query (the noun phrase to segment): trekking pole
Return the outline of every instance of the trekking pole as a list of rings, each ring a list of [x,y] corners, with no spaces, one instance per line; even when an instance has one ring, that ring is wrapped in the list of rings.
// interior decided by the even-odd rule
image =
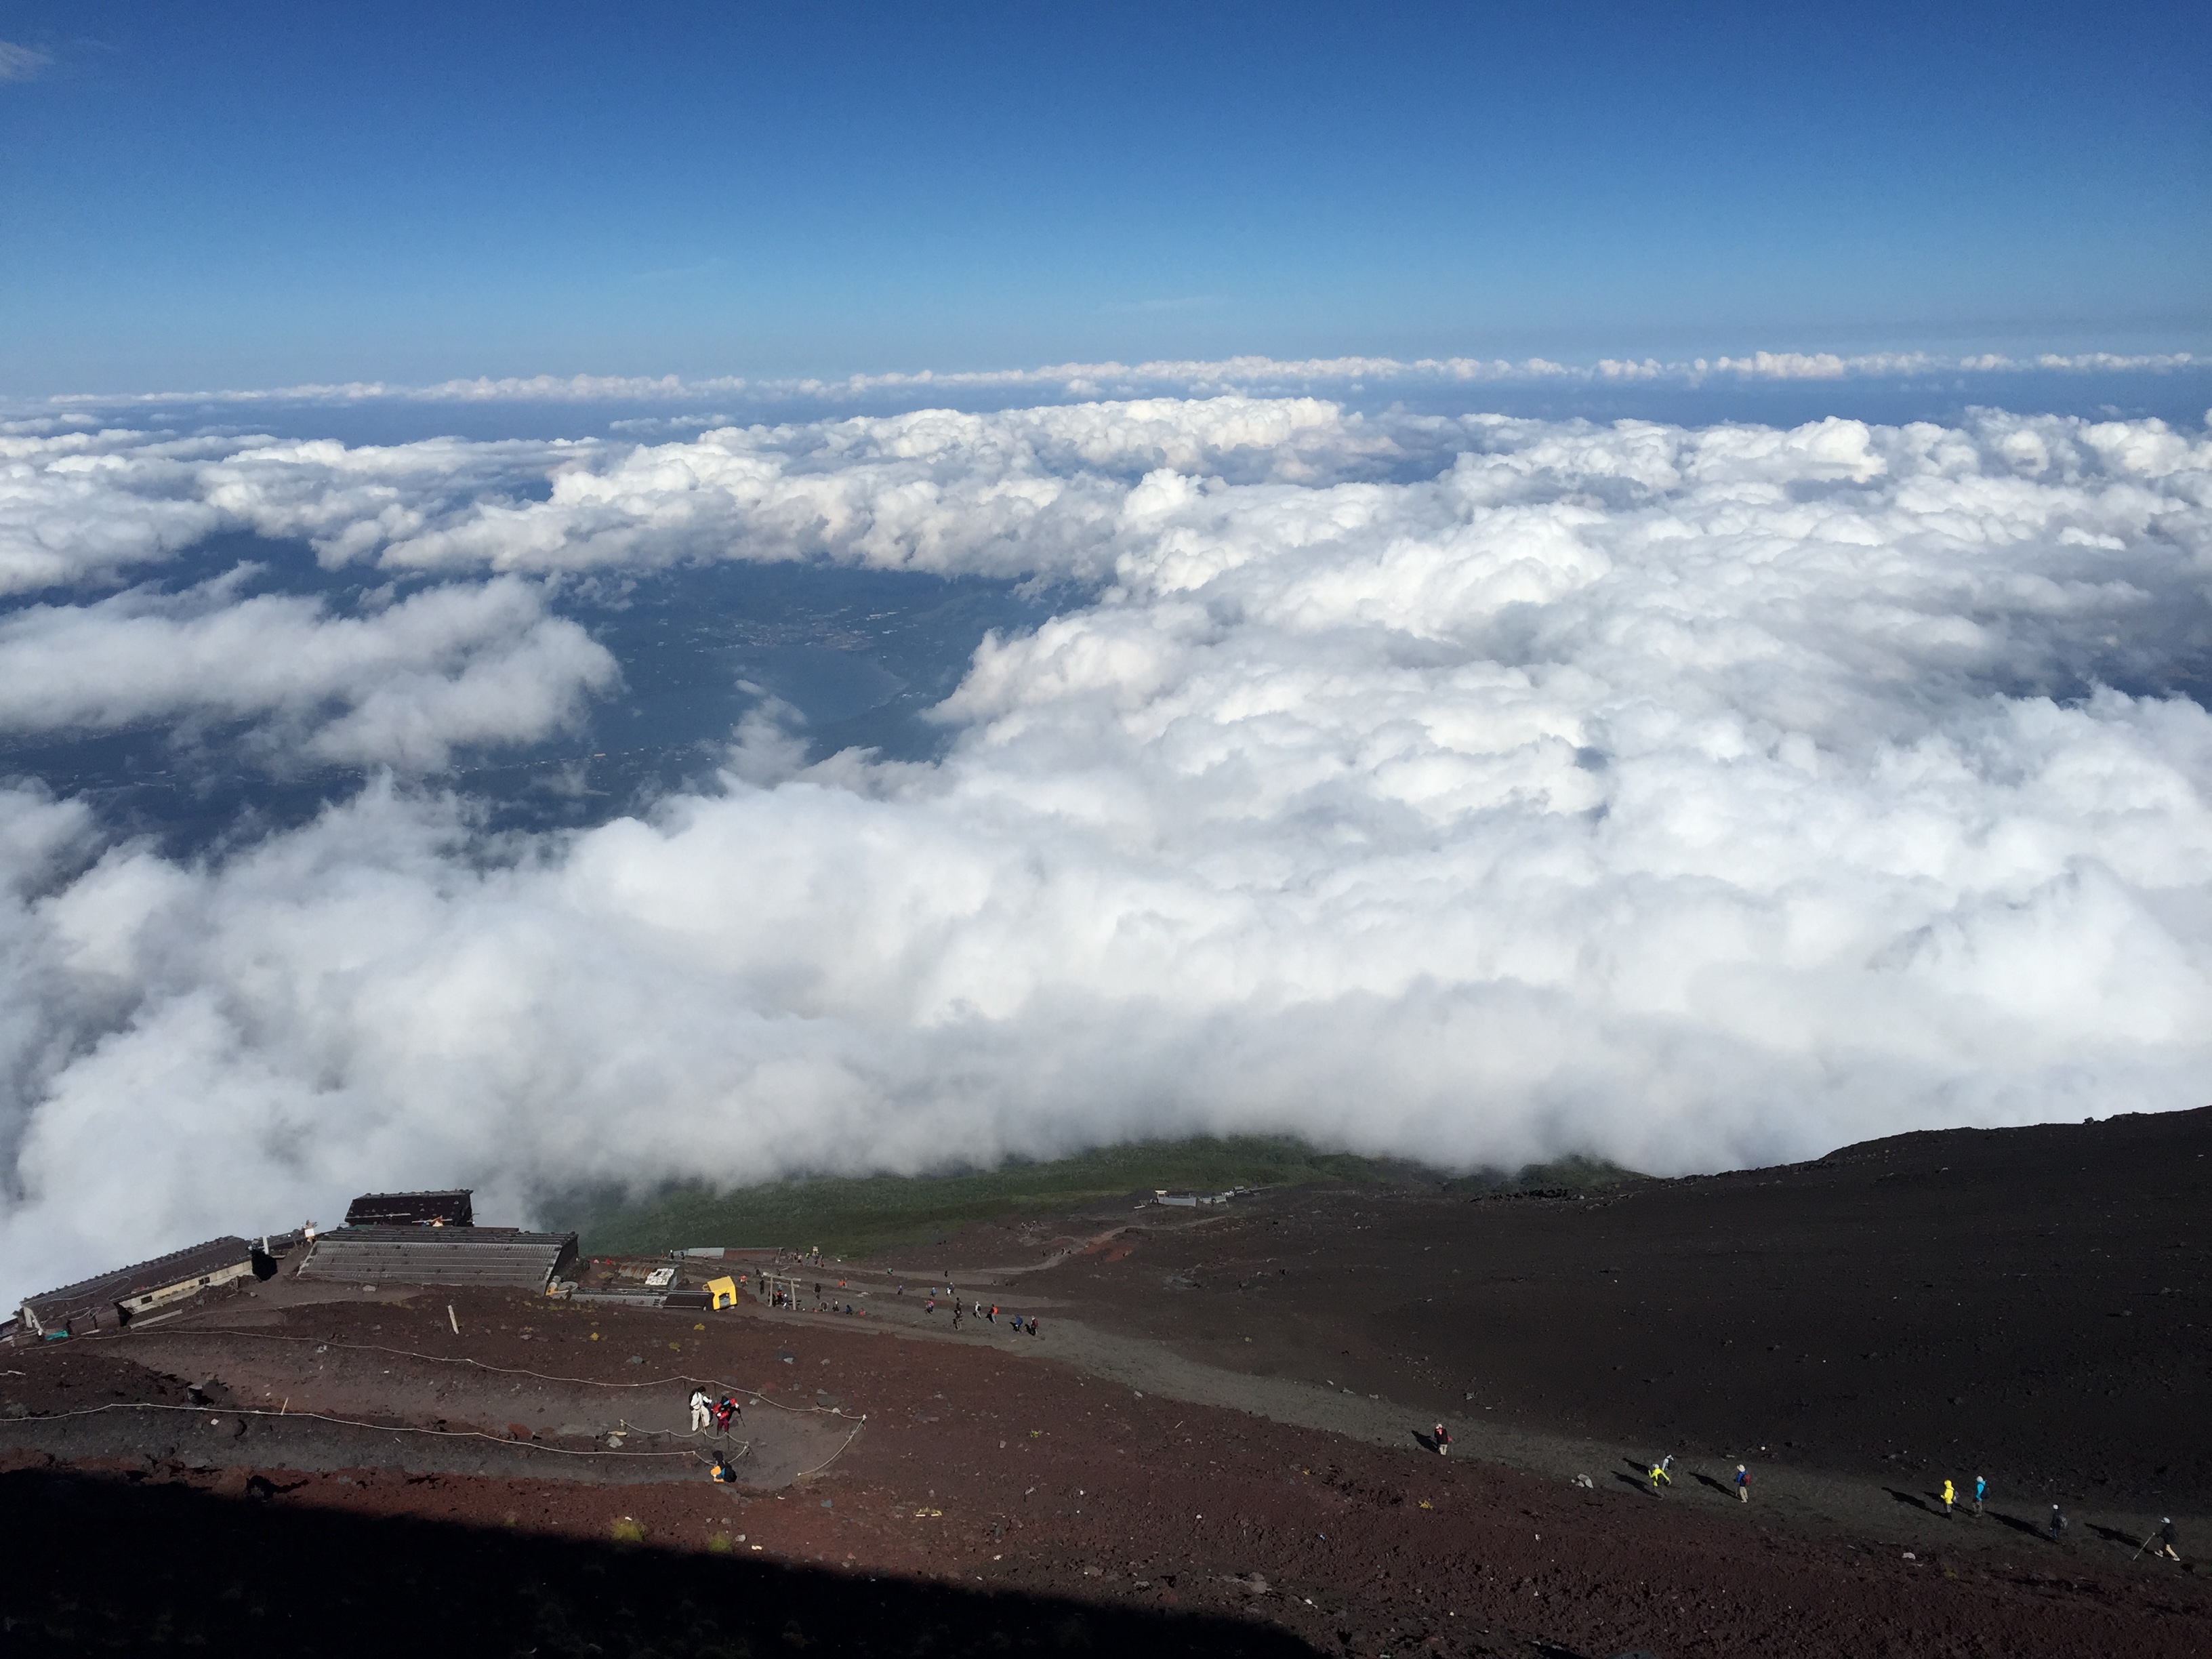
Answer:
[[[2130,1558],[2131,1562],[2141,1555],[2153,1538],[2158,1535],[2155,1529],[2153,1534],[2147,1536],[2138,1548]]]

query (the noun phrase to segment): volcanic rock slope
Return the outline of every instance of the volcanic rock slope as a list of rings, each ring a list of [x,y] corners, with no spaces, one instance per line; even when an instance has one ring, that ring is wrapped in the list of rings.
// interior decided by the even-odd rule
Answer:
[[[1290,1192],[1179,1230],[1155,1228],[1035,1276],[1094,1322],[1161,1339],[1218,1365],[1322,1381],[1415,1407],[1615,1441],[1633,1454],[1694,1453],[1832,1470],[1895,1486],[1984,1474],[2009,1498],[2212,1510],[2212,1109],[2067,1126],[1919,1133],[1847,1147],[1811,1164],[1557,1194],[1479,1195],[1437,1188]]]
[[[0,1504],[13,1522],[0,1588],[10,1651],[389,1651],[393,1644],[519,1653],[1007,1652],[1659,1655],[2193,1655],[2212,1650],[2207,1579],[2136,1550],[2145,1517],[2171,1504],[2190,1551],[2203,1534],[2203,1112],[2048,1130],[1908,1136],[1787,1169],[1543,1198],[1428,1188],[1286,1190],[1209,1212],[1116,1210],[987,1229],[842,1277],[853,1316],[741,1308],[708,1316],[471,1292],[264,1285],[120,1336],[6,1350],[0,1382]],[[925,1280],[950,1272],[967,1299],[1042,1315],[1042,1335],[923,1310]],[[683,1401],[695,1380],[747,1402],[731,1437],[690,1436]],[[1929,1494],[1979,1468],[1996,1485],[1988,1516],[1946,1521]],[[2063,1543],[2037,1531],[2052,1494],[2077,1517]],[[1737,1451],[1758,1470],[1752,1504],[1724,1490]],[[709,1484],[705,1456],[735,1451],[743,1484]],[[1655,1496],[1641,1471],[1671,1448],[1676,1483]],[[1455,1426],[1453,1456],[1422,1443],[1438,1417]]]

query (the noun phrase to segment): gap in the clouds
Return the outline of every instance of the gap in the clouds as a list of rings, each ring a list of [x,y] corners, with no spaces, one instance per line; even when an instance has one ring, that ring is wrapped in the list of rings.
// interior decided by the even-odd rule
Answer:
[[[890,760],[936,759],[952,734],[925,716],[957,687],[982,638],[1035,629],[1057,608],[1051,597],[1009,580],[854,568],[822,563],[729,562],[678,568],[624,581],[617,591],[583,583],[564,593],[557,607],[586,626],[621,663],[626,686],[592,714],[592,734],[610,759],[634,755],[638,782],[678,783],[683,756],[711,749],[717,760],[739,720],[768,698],[796,713],[809,762],[854,747],[875,749]]]
[[[550,608],[580,624],[617,659],[623,682],[588,707],[581,726],[540,742],[460,750],[451,769],[422,777],[424,785],[458,789],[486,830],[580,829],[649,808],[672,792],[716,788],[739,721],[768,703],[811,763],[848,748],[872,749],[889,760],[927,761],[939,757],[955,733],[927,716],[958,684],[983,636],[1031,629],[1054,611],[1056,597],[1008,580],[850,568],[819,563],[726,562],[556,585]],[[171,856],[191,856],[302,823],[367,786],[372,774],[360,767],[305,764],[254,721],[146,721],[121,729],[75,735],[0,733],[0,780],[35,780],[55,795],[85,799],[111,836],[150,838]],[[148,584],[170,594],[218,580],[228,602],[268,593],[315,597],[336,617],[359,615],[432,585],[432,579],[357,564],[325,570],[306,544],[226,533],[185,549]],[[0,605],[0,617],[31,605],[95,604],[112,590],[40,592]]]

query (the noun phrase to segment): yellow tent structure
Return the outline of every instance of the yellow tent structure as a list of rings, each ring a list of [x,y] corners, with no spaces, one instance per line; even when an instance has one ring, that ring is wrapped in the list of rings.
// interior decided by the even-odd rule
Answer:
[[[733,1278],[726,1276],[707,1282],[703,1288],[712,1296],[712,1308],[718,1310],[726,1307],[734,1307],[738,1301],[737,1287]]]

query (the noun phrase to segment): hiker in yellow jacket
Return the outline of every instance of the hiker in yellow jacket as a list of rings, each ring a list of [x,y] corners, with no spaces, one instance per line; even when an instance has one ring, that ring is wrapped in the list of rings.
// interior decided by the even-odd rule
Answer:
[[[1947,1477],[1942,1485],[1942,1495],[1944,1514],[1948,1519],[1953,1515],[1955,1495],[1954,1481]]]

